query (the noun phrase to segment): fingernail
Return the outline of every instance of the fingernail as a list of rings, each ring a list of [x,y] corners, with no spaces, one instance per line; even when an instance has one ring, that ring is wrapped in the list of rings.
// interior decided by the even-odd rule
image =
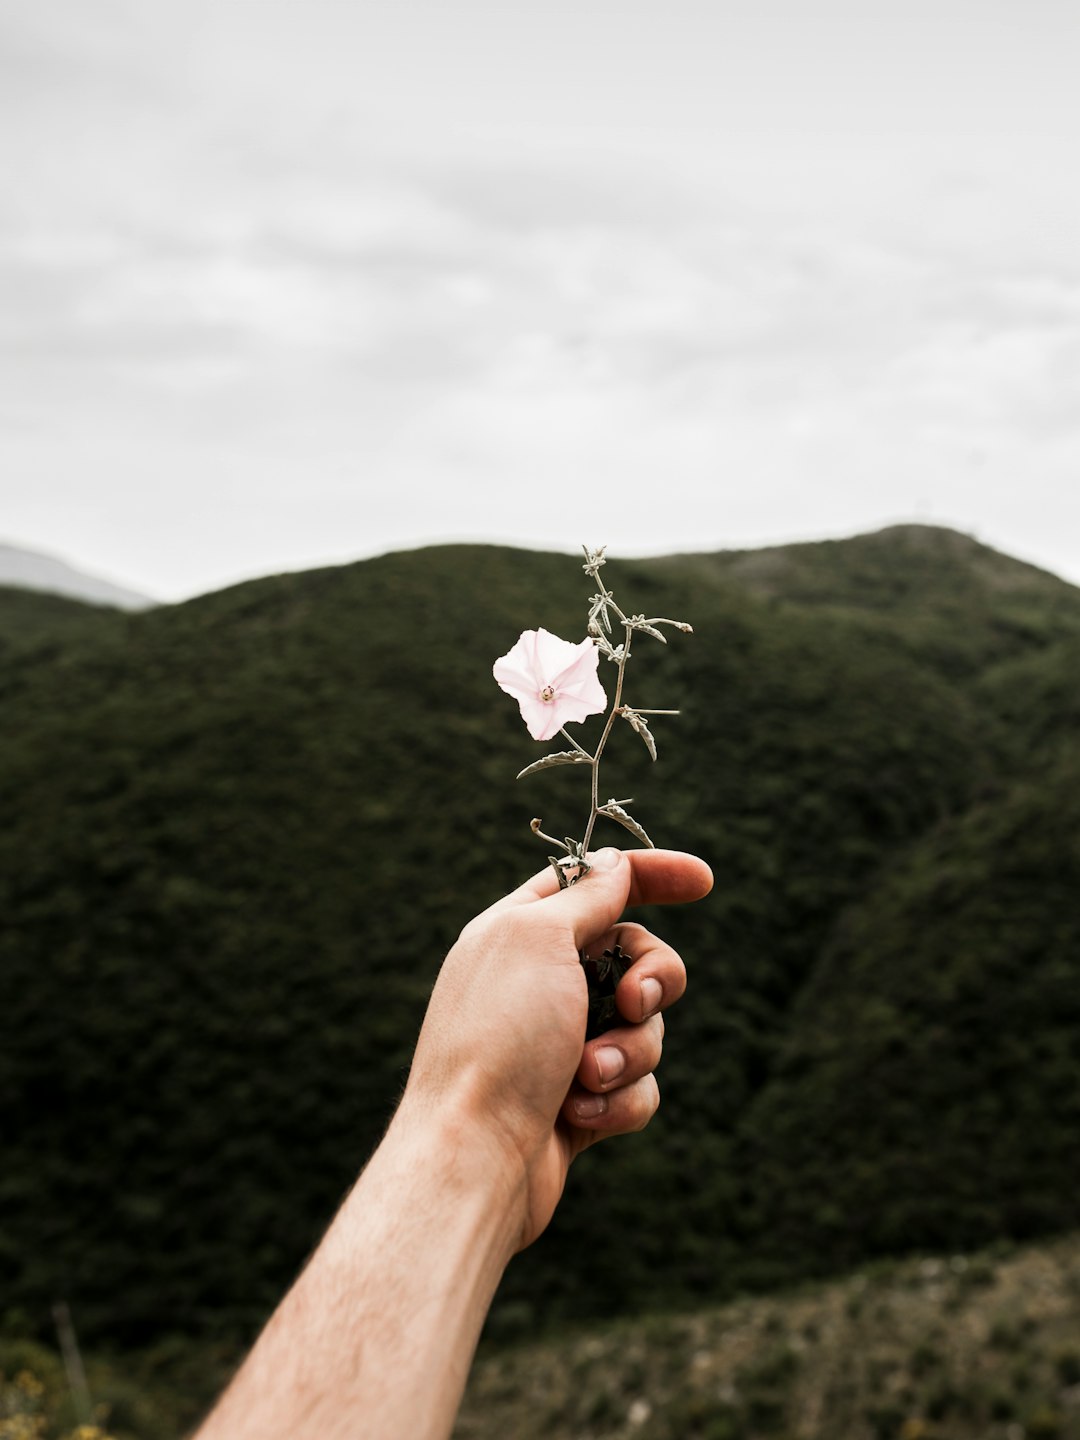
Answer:
[[[592,868],[603,871],[610,871],[616,868],[621,858],[621,852],[611,847],[606,847],[590,855],[590,864]]]
[[[640,986],[643,1019],[647,1019],[659,1009],[663,998],[663,991],[660,982],[652,976],[641,979]]]
[[[574,1105],[575,1112],[580,1119],[589,1119],[596,1118],[605,1113],[608,1107],[608,1099],[605,1095],[584,1094],[575,1098]]]
[[[626,1066],[626,1058],[624,1053],[620,1048],[613,1046],[604,1046],[593,1052],[601,1084],[607,1085],[613,1081],[622,1073]]]

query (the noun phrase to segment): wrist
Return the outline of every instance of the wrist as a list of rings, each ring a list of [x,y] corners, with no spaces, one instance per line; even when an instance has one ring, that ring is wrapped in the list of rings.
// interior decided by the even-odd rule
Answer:
[[[463,1219],[471,1214],[482,1217],[482,1231],[493,1260],[503,1269],[519,1246],[528,1208],[528,1172],[525,1158],[503,1131],[489,1111],[480,1119],[475,1108],[459,1097],[431,1097],[419,1095],[407,1088],[382,1145],[402,1164],[429,1178],[429,1194],[453,1208]]]

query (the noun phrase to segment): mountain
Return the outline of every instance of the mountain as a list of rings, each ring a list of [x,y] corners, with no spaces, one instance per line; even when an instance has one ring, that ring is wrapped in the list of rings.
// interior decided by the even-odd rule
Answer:
[[[161,1333],[249,1336],[309,1250],[393,1110],[437,965],[465,919],[545,862],[527,824],[538,813],[559,835],[580,826],[587,798],[574,768],[512,779],[538,752],[489,670],[525,627],[581,635],[591,585],[567,556],[453,545],[245,584],[177,606],[113,617],[78,640],[17,650],[1,665],[0,998],[0,1292],[42,1329],[54,1298],[68,1298],[86,1336],[136,1344]],[[1077,708],[1080,590],[953,532],[907,527],[836,543],[609,564],[604,576],[629,610],[691,620],[696,634],[636,647],[626,691],[631,703],[683,711],[656,723],[658,763],[629,731],[614,740],[602,783],[626,796],[657,843],[700,850],[717,873],[715,893],[700,906],[643,916],[686,955],[691,991],[669,1020],[659,1120],[643,1135],[583,1156],[552,1232],[511,1266],[491,1323],[504,1336],[548,1318],[693,1302],[930,1245],[966,1247],[1080,1226],[1069,1160],[1080,1140],[1080,1055],[1072,996],[1080,993]]]
[[[0,586],[10,586],[70,597],[94,604],[128,610],[144,610],[157,603],[148,597],[74,568],[66,562],[55,557],[8,544],[0,543]]]

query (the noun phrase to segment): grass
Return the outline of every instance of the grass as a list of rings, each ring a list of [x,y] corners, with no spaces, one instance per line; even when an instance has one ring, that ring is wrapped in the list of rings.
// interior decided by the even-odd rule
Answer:
[[[1080,1233],[1049,1244],[876,1264],[837,1280],[679,1314],[646,1314],[570,1326],[512,1344],[482,1343],[454,1434],[456,1440],[1080,1440]],[[86,1366],[97,1421],[108,1440],[182,1440],[226,1383],[237,1352],[176,1338],[143,1352],[90,1354]],[[0,1440],[70,1440],[77,1425],[59,1358],[52,1347],[9,1334],[0,1337]]]
[[[924,1258],[865,1268],[841,1280],[686,1314],[578,1326],[537,1343],[481,1351],[455,1432],[456,1440],[630,1440],[754,1440],[758,1437],[819,1440],[1072,1440],[1080,1434],[1080,1236],[1052,1244],[999,1253]]]

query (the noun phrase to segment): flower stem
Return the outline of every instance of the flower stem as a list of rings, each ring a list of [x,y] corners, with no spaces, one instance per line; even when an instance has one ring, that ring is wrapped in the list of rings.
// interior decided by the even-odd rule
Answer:
[[[595,763],[593,755],[588,751],[567,731],[565,727],[561,727],[559,733],[563,735],[579,754],[588,759],[591,763]]]
[[[630,653],[633,630],[621,611],[611,602],[622,620],[625,636],[622,653],[619,659],[615,696],[596,750],[592,758],[591,811],[582,844],[582,853],[587,855],[592,836],[599,813],[599,765],[602,754],[621,706],[626,663]]]

